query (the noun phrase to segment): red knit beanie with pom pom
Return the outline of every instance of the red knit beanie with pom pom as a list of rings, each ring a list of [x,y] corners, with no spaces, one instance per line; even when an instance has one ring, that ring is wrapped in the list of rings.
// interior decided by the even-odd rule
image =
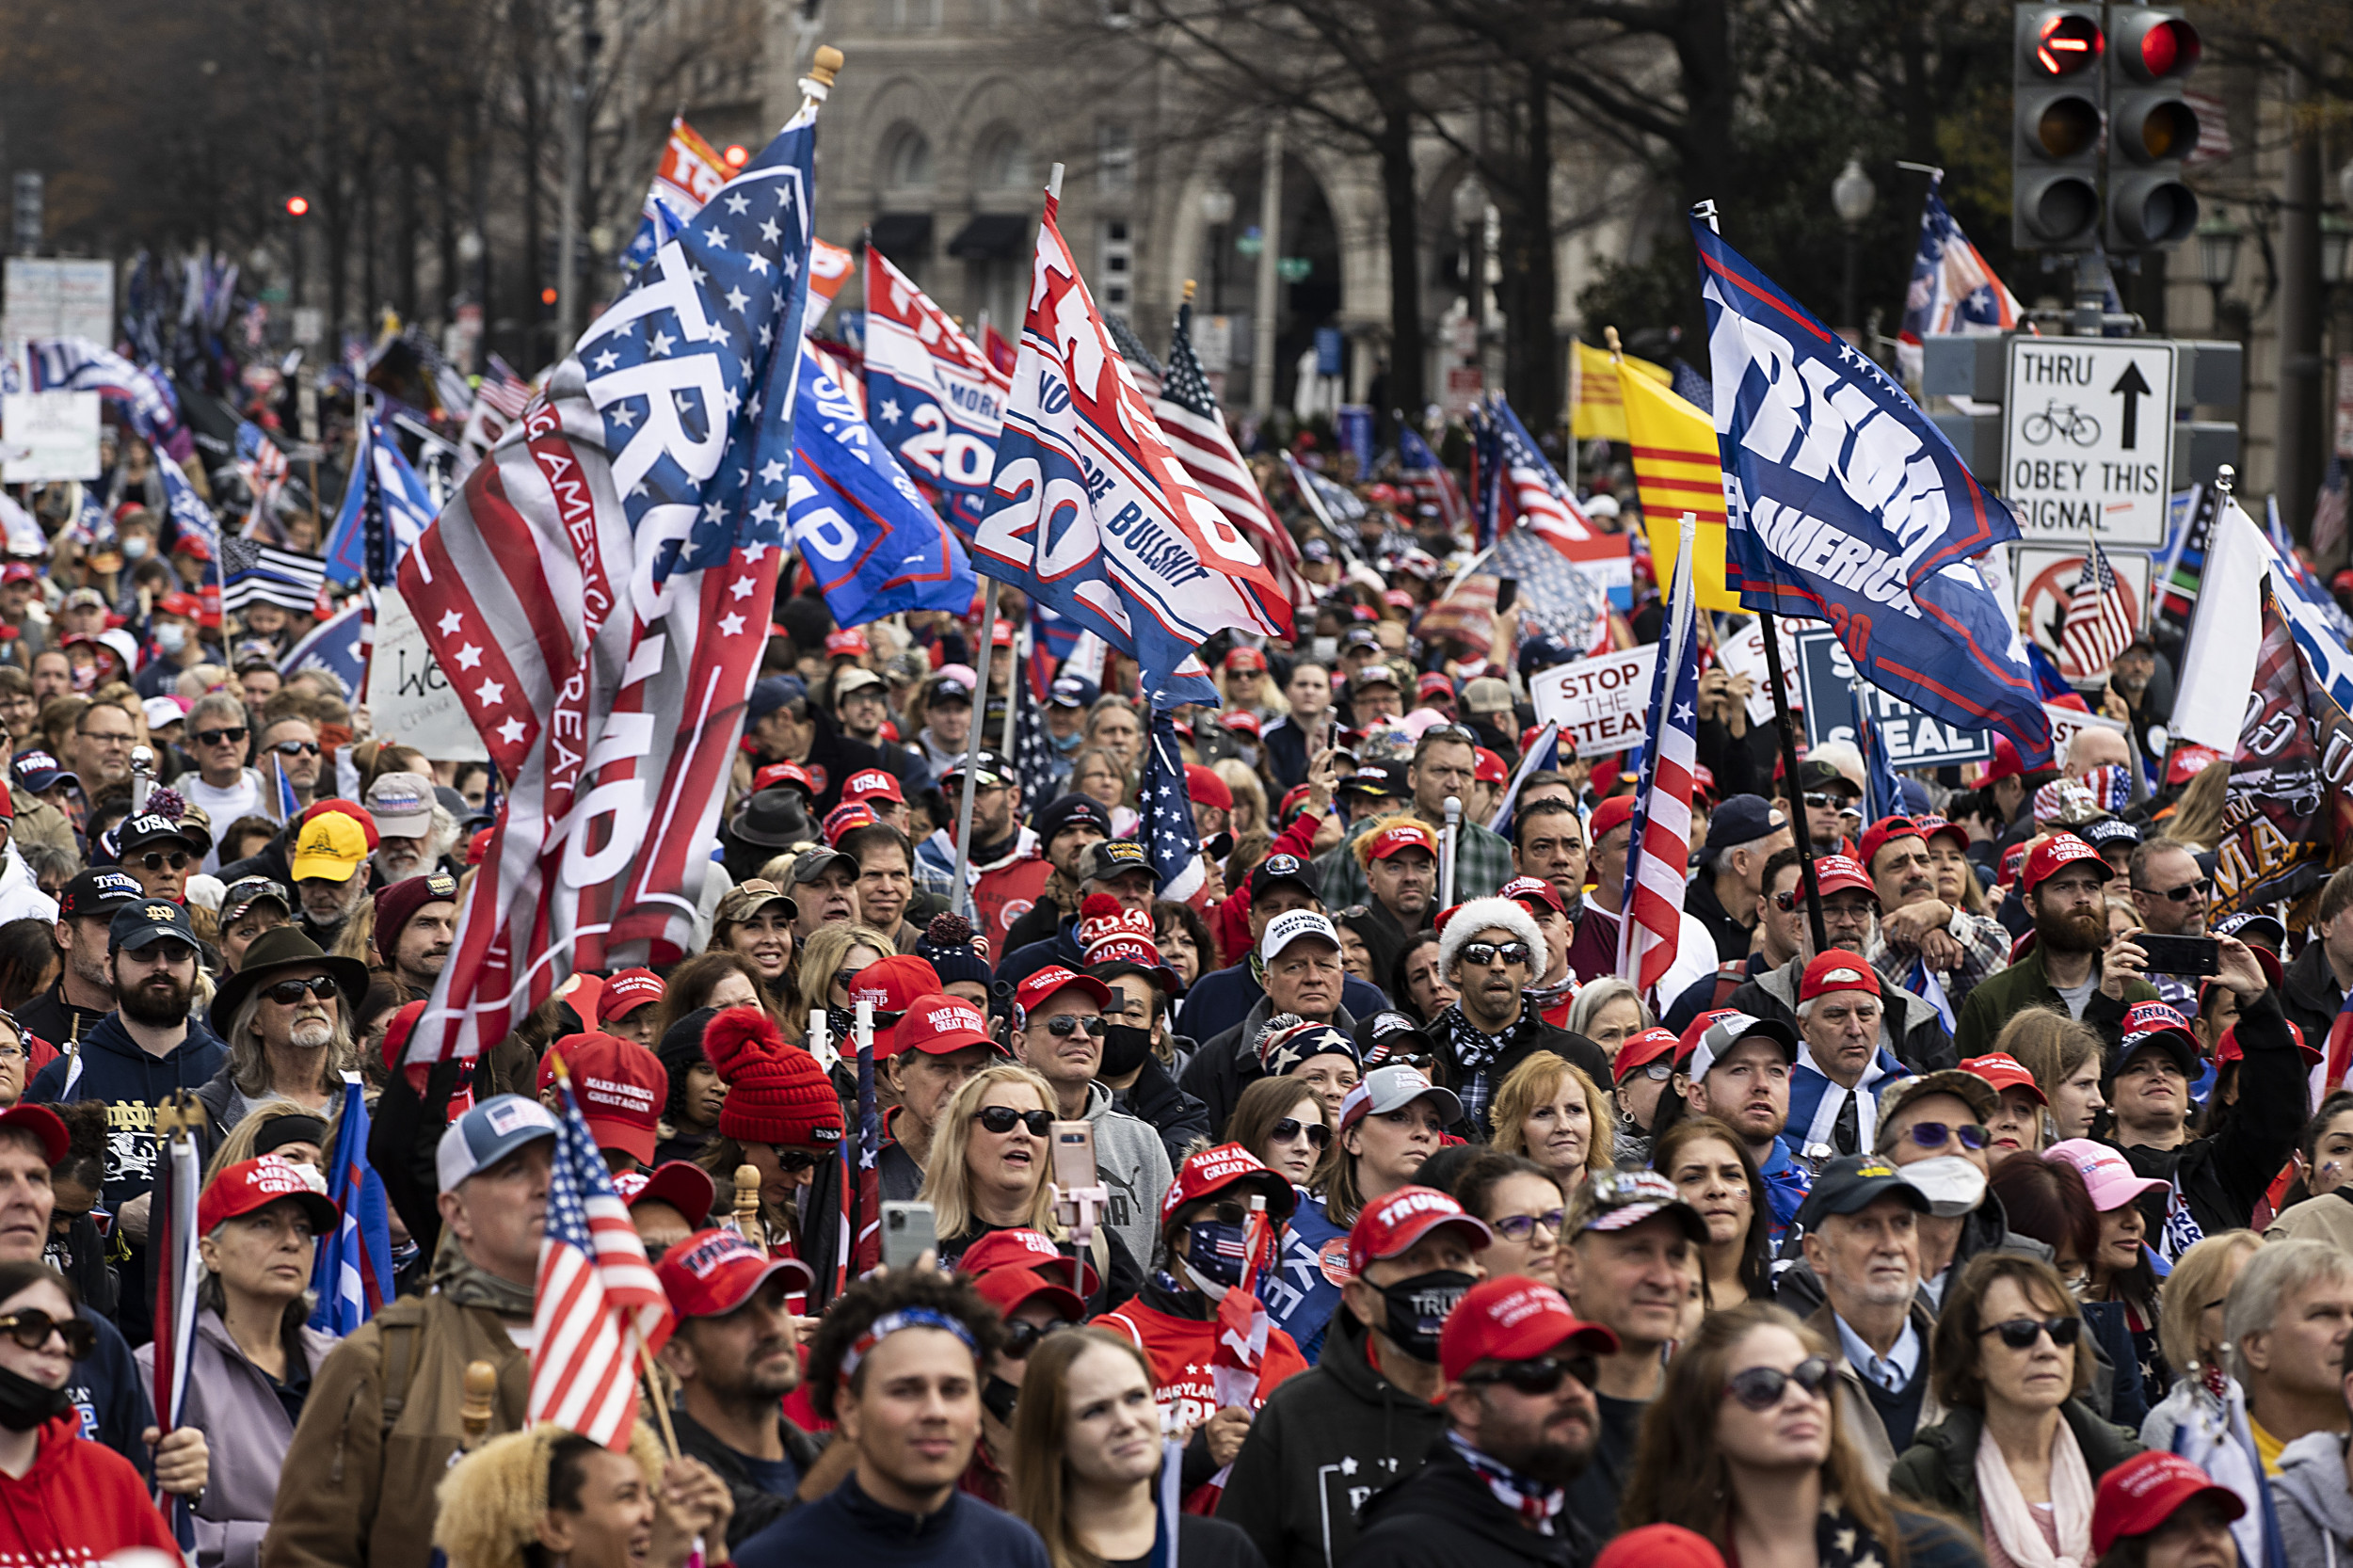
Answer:
[[[838,1146],[844,1135],[844,1119],[830,1080],[808,1052],[786,1042],[771,1018],[760,1009],[749,1005],[726,1009],[712,1019],[704,1033],[703,1051],[728,1087],[718,1129],[723,1136],[740,1141],[799,1145]]]

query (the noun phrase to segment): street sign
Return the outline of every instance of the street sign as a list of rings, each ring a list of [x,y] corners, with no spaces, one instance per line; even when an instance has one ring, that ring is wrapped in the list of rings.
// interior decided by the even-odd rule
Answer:
[[[2073,543],[2096,533],[2104,546],[2162,547],[2169,506],[2177,364],[2174,344],[2159,339],[2048,338],[2019,336],[2008,339],[2002,493],[2027,542]]]
[[[2015,608],[2025,611],[2028,633],[2056,658],[2058,650],[2057,635],[2088,553],[2085,550],[2029,546],[2018,549],[2012,577]],[[2104,552],[2127,599],[2127,616],[2136,632],[2147,619],[2151,558],[2147,553],[2104,548]]]
[[[1865,713],[1876,726],[1894,767],[1900,772],[1988,760],[1993,754],[1991,731],[1958,729],[1867,682],[1860,688]],[[1853,705],[1849,694],[1855,673],[1845,648],[1828,627],[1809,627],[1797,632],[1797,675],[1804,696],[1803,721],[1809,747],[1838,739],[1860,745],[1853,723]]]

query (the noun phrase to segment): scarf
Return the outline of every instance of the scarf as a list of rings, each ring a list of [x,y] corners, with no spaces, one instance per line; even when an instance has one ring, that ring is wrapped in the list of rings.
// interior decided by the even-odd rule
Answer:
[[[1574,997],[1581,987],[1573,969],[1562,983],[1554,986],[1532,985],[1524,990],[1525,1011],[1532,1011],[1539,1015],[1548,1011],[1561,1001]]]
[[[1499,1035],[1489,1036],[1470,1022],[1459,1002],[1439,1015],[1449,1054],[1465,1076],[1481,1072],[1516,1046],[1545,1029],[1538,1008],[1524,1002],[1517,1019]]]
[[[1883,1544],[1871,1534],[1833,1494],[1825,1496],[1817,1526],[1817,1560],[1822,1568],[1877,1568],[1885,1561]],[[1737,1566],[1737,1557],[1728,1549],[1725,1554],[1727,1562]]]
[[[1473,1472],[1482,1480],[1499,1503],[1540,1533],[1549,1537],[1555,1533],[1553,1521],[1565,1504],[1565,1489],[1545,1487],[1544,1483],[1524,1476],[1467,1444],[1458,1433],[1449,1431],[1448,1437],[1457,1454]]]
[[[430,1279],[438,1290],[456,1305],[486,1309],[502,1317],[528,1320],[534,1318],[536,1287],[519,1284],[485,1271],[467,1258],[451,1229],[443,1227]]]
[[[2071,1429],[2062,1418],[2057,1425],[2051,1449],[2051,1501],[2059,1546],[2055,1554],[1991,1435],[1981,1435],[1974,1465],[1987,1533],[2018,1568],[2080,1568],[2092,1558],[2089,1531],[2095,1494],[2086,1462]]]

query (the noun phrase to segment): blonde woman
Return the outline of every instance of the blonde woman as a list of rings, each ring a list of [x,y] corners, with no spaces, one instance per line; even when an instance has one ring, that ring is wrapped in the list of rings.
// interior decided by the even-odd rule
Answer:
[[[2244,1267],[2263,1249],[2265,1240],[2249,1229],[2235,1229],[2204,1238],[2183,1253],[2159,1292],[2159,1338],[2166,1360],[2181,1371],[2169,1393],[2146,1415],[2139,1430],[2142,1443],[2153,1450],[2184,1454],[2250,1504],[2245,1527],[2235,1529],[2249,1562],[2264,1561],[2260,1527],[2265,1474],[2248,1422],[2243,1388],[2228,1370],[2223,1305]]]
[[[1596,1139],[1607,1142],[1613,1124],[1608,1097],[1585,1072],[1554,1052],[1542,1051],[1530,1055],[1510,1073],[1497,1089],[1491,1109],[1494,1149],[1526,1157],[1546,1172],[1560,1187],[1564,1197],[1575,1192],[1595,1160]],[[1609,1155],[1605,1147],[1599,1160],[1606,1168]]]
[[[1612,1063],[1625,1041],[1657,1022],[1630,982],[1611,975],[1593,981],[1579,988],[1570,1007],[1566,1028],[1593,1041]]]
[[[278,1097],[259,1102],[223,1136],[206,1162],[205,1178],[208,1182],[227,1167],[265,1155],[274,1155],[290,1162],[312,1165],[324,1176],[328,1172],[336,1128],[333,1118],[289,1098]]]
[[[782,1024],[788,1038],[799,1043],[808,1040],[810,1016],[822,1006],[829,1018],[829,1038],[837,1047],[847,1038],[854,1019],[845,982],[854,973],[897,952],[893,938],[875,929],[855,921],[837,921],[822,926],[803,942],[794,997],[783,1012]]]
[[[1026,1228],[1052,1237],[1067,1256],[1077,1255],[1055,1210],[1048,1160],[1056,1095],[1045,1080],[1028,1067],[1002,1063],[985,1069],[965,1083],[949,1101],[936,1125],[920,1200],[932,1205],[940,1263],[951,1269],[973,1242],[998,1230]],[[1085,1261],[1089,1315],[1129,1299],[1143,1284],[1142,1267],[1108,1224],[1098,1224]]]

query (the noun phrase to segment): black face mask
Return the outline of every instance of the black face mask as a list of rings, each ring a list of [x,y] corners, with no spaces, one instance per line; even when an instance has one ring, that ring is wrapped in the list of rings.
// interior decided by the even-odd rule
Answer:
[[[1151,1053],[1151,1034],[1149,1030],[1119,1025],[1108,1025],[1104,1031],[1102,1057],[1098,1074],[1103,1077],[1121,1077],[1141,1067]]]
[[[854,1008],[829,1005],[824,1009],[828,1021],[831,1040],[842,1055],[855,1057],[854,1044],[856,1016]]]
[[[35,1430],[66,1412],[72,1405],[64,1388],[52,1388],[37,1383],[10,1369],[0,1367],[0,1427],[18,1433]]]
[[[1386,1320],[1383,1331],[1399,1348],[1416,1359],[1433,1364],[1438,1361],[1440,1334],[1446,1318],[1476,1281],[1470,1273],[1457,1271],[1435,1271],[1381,1287],[1386,1309]]]

